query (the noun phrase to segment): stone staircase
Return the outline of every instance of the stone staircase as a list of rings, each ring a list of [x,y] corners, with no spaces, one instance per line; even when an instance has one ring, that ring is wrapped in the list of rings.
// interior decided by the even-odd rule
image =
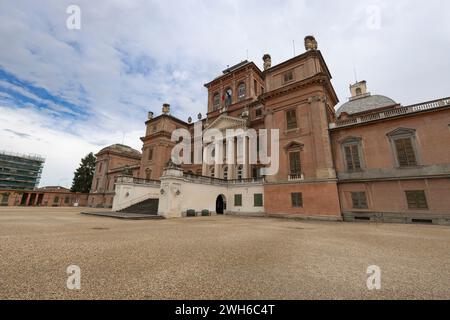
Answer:
[[[123,209],[117,212],[123,213],[140,214],[142,214],[154,216],[158,216],[158,211],[159,199],[148,199],[141,202],[135,204],[127,208]]]

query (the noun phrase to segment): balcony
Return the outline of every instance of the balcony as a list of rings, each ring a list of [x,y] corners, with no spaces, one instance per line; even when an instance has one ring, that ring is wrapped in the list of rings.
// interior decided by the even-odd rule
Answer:
[[[301,172],[300,174],[289,174],[288,177],[288,181],[302,181],[304,180],[304,176]]]
[[[437,109],[443,107],[450,106],[450,97],[446,98],[423,103],[409,106],[402,107],[398,108],[377,113],[374,113],[362,116],[349,118],[344,120],[338,120],[334,123],[329,123],[329,129],[333,129],[351,126],[364,123],[375,121],[382,119],[386,119],[428,110]]]

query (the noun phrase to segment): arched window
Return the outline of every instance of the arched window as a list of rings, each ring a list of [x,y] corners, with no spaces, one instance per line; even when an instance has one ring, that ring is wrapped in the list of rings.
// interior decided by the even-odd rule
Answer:
[[[227,88],[225,92],[224,101],[225,99],[225,106],[228,106],[232,104],[232,102],[233,90],[231,88]]]
[[[215,167],[211,168],[210,173],[210,177],[214,178],[215,176],[215,169],[214,168]]]
[[[217,91],[213,96],[213,110],[217,110],[220,106],[220,95]]]
[[[224,180],[228,180],[228,166],[225,166],[223,169],[223,178]]]
[[[238,100],[240,101],[246,98],[246,86],[244,82],[243,82],[238,85]]]
[[[241,164],[239,167],[238,165],[237,172],[237,178],[238,180],[242,180],[243,178],[243,167]]]
[[[361,95],[362,93],[362,92],[361,88],[356,88],[356,95]]]

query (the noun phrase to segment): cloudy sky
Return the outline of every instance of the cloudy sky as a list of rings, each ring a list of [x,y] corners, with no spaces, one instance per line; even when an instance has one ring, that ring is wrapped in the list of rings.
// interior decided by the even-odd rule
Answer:
[[[298,54],[303,52],[304,35],[314,34],[333,76],[333,82],[342,104],[347,100],[349,84],[357,78],[367,80],[370,92],[386,95],[405,105],[450,96],[450,2],[437,0],[335,1],[302,0],[280,1],[243,0],[167,1],[132,0],[86,1],[47,0],[43,1],[0,0],[0,150],[43,155],[46,159],[41,185],[61,185],[70,186],[74,171],[83,156],[110,144],[123,142],[137,149],[141,148],[140,138],[144,133],[144,123],[148,110],[160,114],[162,102],[171,103],[173,115],[186,119],[206,110],[206,90],[202,85],[220,74],[221,70],[248,58],[262,68],[263,53],[271,53],[273,65],[293,57],[293,40]],[[67,29],[67,7],[72,4],[78,5],[81,10],[81,29]]]

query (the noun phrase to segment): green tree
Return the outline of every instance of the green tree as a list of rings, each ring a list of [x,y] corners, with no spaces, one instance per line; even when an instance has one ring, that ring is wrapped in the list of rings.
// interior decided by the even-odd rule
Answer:
[[[71,190],[72,192],[76,192],[89,193],[91,188],[94,173],[95,169],[96,158],[92,152],[85,156],[81,161],[79,168],[75,171],[72,185]]]

